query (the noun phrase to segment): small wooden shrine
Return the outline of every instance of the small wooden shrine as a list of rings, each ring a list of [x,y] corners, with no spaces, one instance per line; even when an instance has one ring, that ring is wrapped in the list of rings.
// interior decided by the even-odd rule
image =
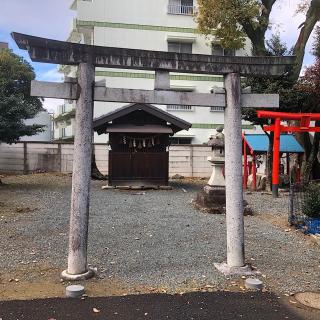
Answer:
[[[111,148],[109,152],[109,186],[159,186],[168,185],[169,165],[169,154],[168,147],[170,143],[169,137],[181,130],[188,130],[191,126],[191,124],[160,109],[148,104],[130,104],[93,120],[94,122],[94,129],[99,135],[109,133],[109,144]]]

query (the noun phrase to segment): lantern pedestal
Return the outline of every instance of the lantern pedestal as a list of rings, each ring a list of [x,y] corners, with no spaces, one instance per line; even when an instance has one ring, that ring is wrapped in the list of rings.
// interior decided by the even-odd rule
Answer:
[[[207,159],[212,165],[213,169],[212,174],[206,186],[204,186],[203,190],[199,192],[196,199],[195,204],[197,208],[206,212],[216,214],[225,214],[226,197],[225,188],[225,183],[223,173],[225,160],[223,154],[216,154],[216,150],[214,150],[214,157],[208,157]]]

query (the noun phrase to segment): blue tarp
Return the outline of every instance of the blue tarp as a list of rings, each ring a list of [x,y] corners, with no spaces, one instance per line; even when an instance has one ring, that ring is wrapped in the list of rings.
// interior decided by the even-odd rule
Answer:
[[[266,134],[244,134],[245,138],[247,142],[251,148],[254,152],[259,152],[264,153],[268,151],[269,141],[269,140]],[[284,134],[280,136],[280,152],[285,153],[304,153],[304,149],[302,147],[298,142],[293,135],[289,134]]]

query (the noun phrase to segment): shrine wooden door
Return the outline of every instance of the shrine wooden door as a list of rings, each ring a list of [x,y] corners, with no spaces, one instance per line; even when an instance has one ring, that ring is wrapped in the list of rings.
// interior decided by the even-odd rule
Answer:
[[[109,185],[130,186],[134,185],[147,186],[153,185],[155,186],[168,184],[168,170],[169,152],[117,152],[109,151]]]

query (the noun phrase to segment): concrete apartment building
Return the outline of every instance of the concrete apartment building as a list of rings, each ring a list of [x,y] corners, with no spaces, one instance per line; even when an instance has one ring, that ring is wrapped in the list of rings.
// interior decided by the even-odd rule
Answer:
[[[76,15],[68,41],[103,46],[118,47],[162,51],[171,51],[184,53],[226,55],[248,55],[250,51],[249,41],[244,50],[231,50],[222,48],[217,40],[207,39],[198,33],[194,15],[197,4],[195,0],[74,0],[70,8],[76,11]],[[223,110],[219,107],[206,108],[202,107],[168,105],[170,106],[156,106],[191,123],[193,127],[188,131],[183,131],[174,136],[173,143],[188,144],[203,144],[214,133],[216,128],[224,123],[224,117]],[[108,87],[152,90],[154,86],[154,72],[130,70],[108,69],[96,68],[96,81],[105,79]],[[223,86],[223,76],[215,76],[178,74],[172,73],[171,78],[171,89],[176,90],[203,92],[209,93],[214,86]],[[60,107],[57,117],[55,139],[71,139],[74,134],[74,105],[67,102]],[[94,108],[94,117],[98,117],[124,105],[115,103],[96,102]],[[67,76],[76,76],[75,68],[68,66],[62,66],[61,71]],[[95,136],[95,142],[107,142],[107,135]],[[254,127],[244,123],[243,127],[247,132],[254,131]]]

